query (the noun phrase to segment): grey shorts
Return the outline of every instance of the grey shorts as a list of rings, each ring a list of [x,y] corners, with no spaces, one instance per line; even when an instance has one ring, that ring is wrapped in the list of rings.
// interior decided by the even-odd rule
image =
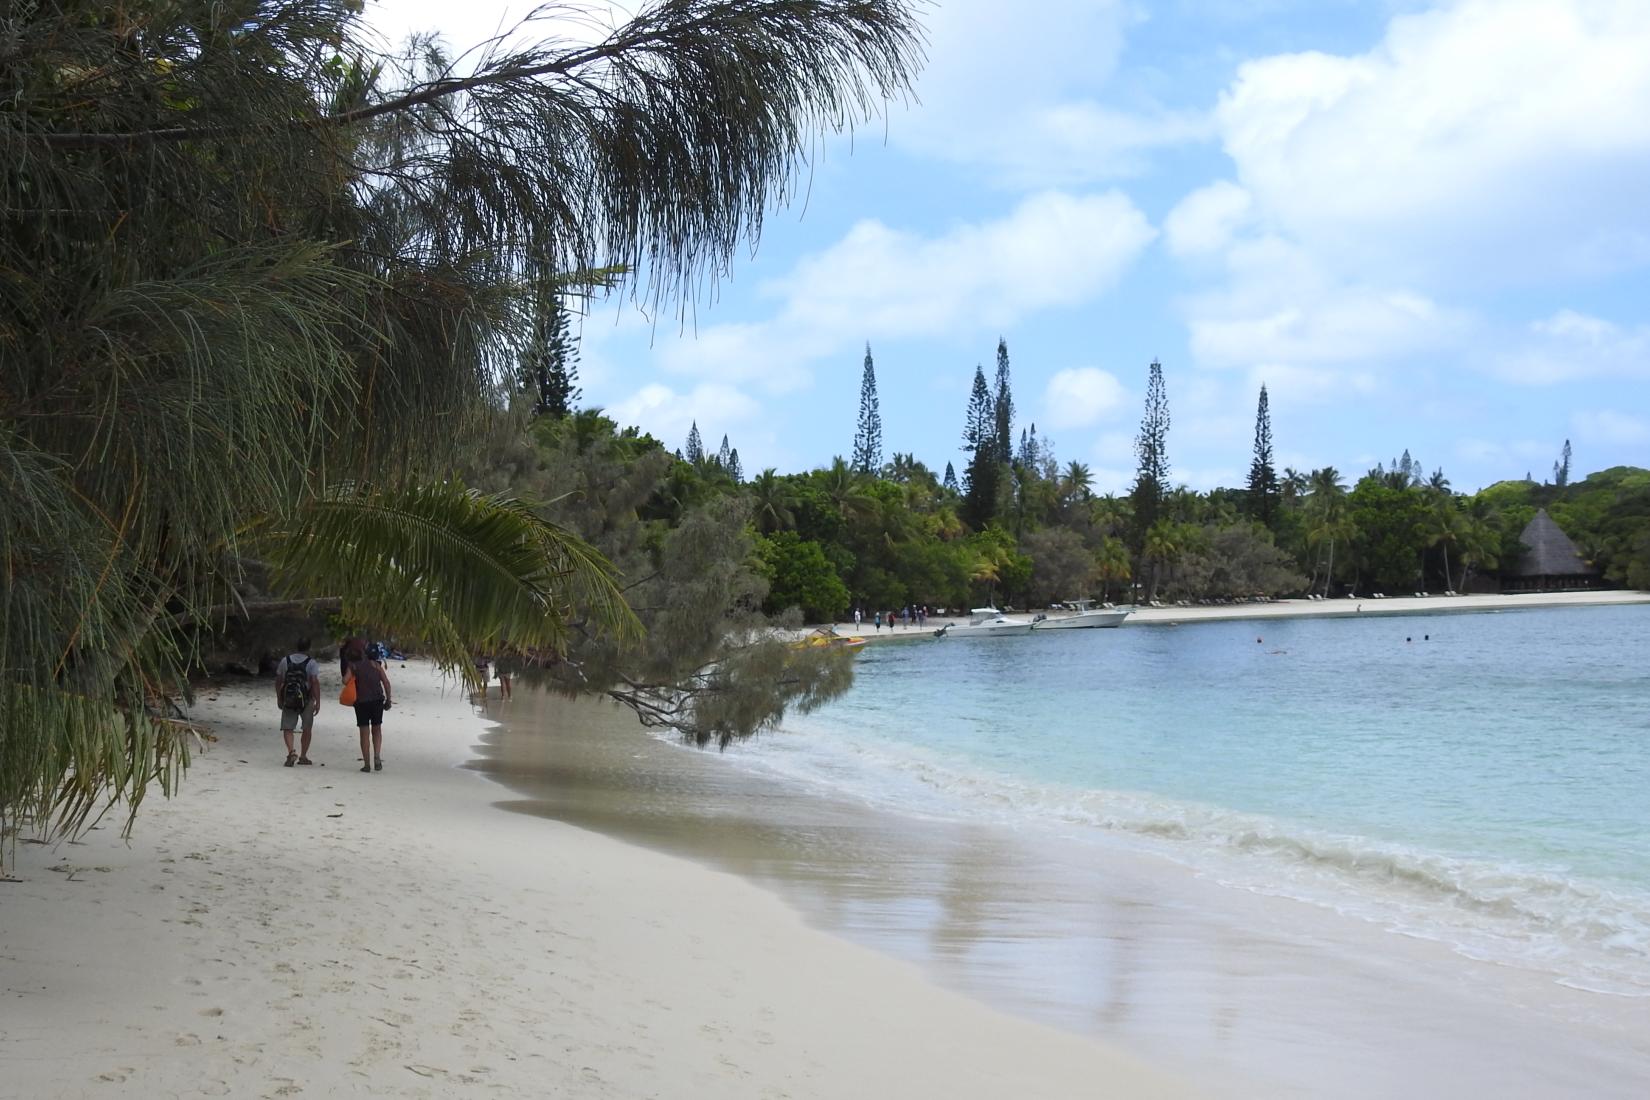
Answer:
[[[303,732],[312,732],[315,715],[312,709],[308,708],[301,710],[289,710],[282,708],[280,730],[288,731],[297,729],[301,718]]]

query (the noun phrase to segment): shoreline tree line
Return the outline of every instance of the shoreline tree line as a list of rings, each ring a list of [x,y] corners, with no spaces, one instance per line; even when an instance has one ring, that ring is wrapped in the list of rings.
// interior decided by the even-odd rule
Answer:
[[[759,566],[769,581],[766,609],[800,608],[809,621],[839,621],[856,605],[870,612],[913,605],[960,608],[991,602],[1030,608],[1065,599],[1228,601],[1264,597],[1493,590],[1525,551],[1518,537],[1538,509],[1546,508],[1609,585],[1650,588],[1650,470],[1620,466],[1571,481],[1571,442],[1565,440],[1549,483],[1509,479],[1471,495],[1455,492],[1441,468],[1429,473],[1407,452],[1354,478],[1330,466],[1306,471],[1275,468],[1268,389],[1259,388],[1250,471],[1243,486],[1198,492],[1174,483],[1169,459],[1171,416],[1163,367],[1156,360],[1148,367],[1143,415],[1135,442],[1137,473],[1127,494],[1096,494],[1084,463],[1057,461],[1053,442],[1016,422],[1008,345],[999,339],[993,380],[977,365],[964,413],[961,443],[966,461],[960,482],[950,461],[941,475],[908,452],[881,458],[882,434],[872,348],[866,346],[852,459],[803,473],[781,474],[770,467],[745,484],[725,478],[713,462],[688,463],[680,476],[697,496],[742,495],[749,501]]]

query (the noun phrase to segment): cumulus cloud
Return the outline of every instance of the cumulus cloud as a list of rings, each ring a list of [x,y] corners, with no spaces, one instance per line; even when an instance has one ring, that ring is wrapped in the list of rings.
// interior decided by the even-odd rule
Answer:
[[[733,387],[716,383],[702,384],[685,393],[679,393],[667,386],[655,383],[644,386],[632,395],[609,406],[605,413],[621,425],[638,425],[673,448],[681,446],[693,424],[697,423],[702,437],[712,449],[722,434],[731,434],[756,420],[760,411],[756,401]]]
[[[1650,209],[1639,198],[1650,186],[1650,64],[1650,5],[1616,0],[1466,0],[1431,11],[1393,18],[1381,43],[1364,55],[1291,54],[1245,63],[1215,111],[1222,142],[1260,213],[1292,237],[1361,270],[1378,270],[1399,281],[1426,280],[1468,272],[1489,281],[1547,280],[1558,270],[1591,275],[1650,258]]]
[[[1493,367],[1504,379],[1520,383],[1546,385],[1591,378],[1650,379],[1650,325],[1624,327],[1608,320],[1566,309],[1531,324],[1524,338],[1494,359]]]
[[[1186,196],[1171,211],[1164,221],[1165,243],[1172,253],[1179,256],[1207,255],[1223,251],[1231,242],[1236,231],[1249,220],[1253,200],[1246,190],[1229,181],[1222,180],[1199,189]]]
[[[1051,377],[1045,391],[1045,423],[1056,429],[1086,427],[1116,412],[1126,398],[1126,392],[1120,382],[1110,373],[1097,368],[1087,367],[1062,370]]]
[[[1593,443],[1624,445],[1642,444],[1650,440],[1650,421],[1615,410],[1593,410],[1576,412],[1570,419],[1577,438]]]
[[[1341,401],[1375,393],[1379,387],[1373,372],[1365,370],[1307,367],[1274,363],[1252,368],[1248,375],[1250,388],[1256,391],[1263,385],[1268,387],[1270,400],[1273,405],[1312,404]]]
[[[1638,197],[1650,189],[1650,77],[1650,5],[1604,0],[1457,0],[1424,12],[1394,17],[1373,49],[1353,56],[1313,52],[1271,56],[1245,63],[1213,113],[1236,177],[1193,190],[1164,219],[1164,240],[1172,255],[1218,263],[1219,283],[1182,300],[1194,356],[1201,365],[1253,369],[1258,363],[1317,369],[1441,356],[1525,384],[1594,376],[1645,377],[1646,333],[1578,315],[1560,315],[1520,332],[1475,307],[1458,305],[1504,289],[1601,276],[1650,262],[1650,206]]]
[[[1143,214],[1119,191],[1085,195],[1045,192],[1026,198],[1000,220],[958,226],[942,236],[926,237],[873,220],[859,222],[837,243],[800,261],[789,273],[764,285],[762,295],[780,302],[775,316],[765,321],[714,325],[660,347],[660,361],[667,370],[731,380],[751,380],[770,390],[792,389],[806,381],[808,363],[849,350],[865,339],[948,336],[964,331],[992,337],[1039,310],[1082,304],[1111,288],[1156,235]]]
[[[1145,169],[1154,150],[1210,139],[1213,132],[1208,113],[1171,110],[1141,97],[1137,84],[1119,88],[1116,77],[1128,30],[1141,16],[1132,0],[1040,0],[1006,14],[1001,0],[946,0],[923,13],[929,39],[926,66],[917,83],[918,107],[891,115],[888,130],[890,143],[911,152],[976,168],[992,182],[1016,188],[1070,187],[1135,175]],[[1005,79],[1012,81],[1012,94],[1005,93]]]

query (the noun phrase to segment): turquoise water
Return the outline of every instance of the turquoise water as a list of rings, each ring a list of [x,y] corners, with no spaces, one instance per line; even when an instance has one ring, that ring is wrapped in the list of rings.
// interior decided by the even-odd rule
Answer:
[[[1236,888],[1291,896],[1450,945],[1471,956],[1548,971],[1569,985],[1650,997],[1650,607],[1612,607],[1361,619],[1300,619],[1056,632],[1015,638],[926,640],[866,647],[852,692],[815,714],[788,719],[783,732],[731,753],[742,763],[912,814],[995,821],[1020,829],[1152,849]]]

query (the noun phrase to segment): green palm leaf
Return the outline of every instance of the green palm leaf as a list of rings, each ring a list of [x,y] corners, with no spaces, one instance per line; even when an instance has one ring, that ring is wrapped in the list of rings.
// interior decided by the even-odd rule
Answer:
[[[641,628],[621,596],[612,566],[580,537],[534,514],[526,505],[504,494],[486,495],[450,482],[387,490],[343,489],[308,503],[271,535],[276,546],[274,562],[279,583],[296,593],[341,595],[347,616],[399,635],[421,638],[441,666],[468,670],[475,649],[507,646],[549,654],[564,652],[571,628],[629,638]]]

